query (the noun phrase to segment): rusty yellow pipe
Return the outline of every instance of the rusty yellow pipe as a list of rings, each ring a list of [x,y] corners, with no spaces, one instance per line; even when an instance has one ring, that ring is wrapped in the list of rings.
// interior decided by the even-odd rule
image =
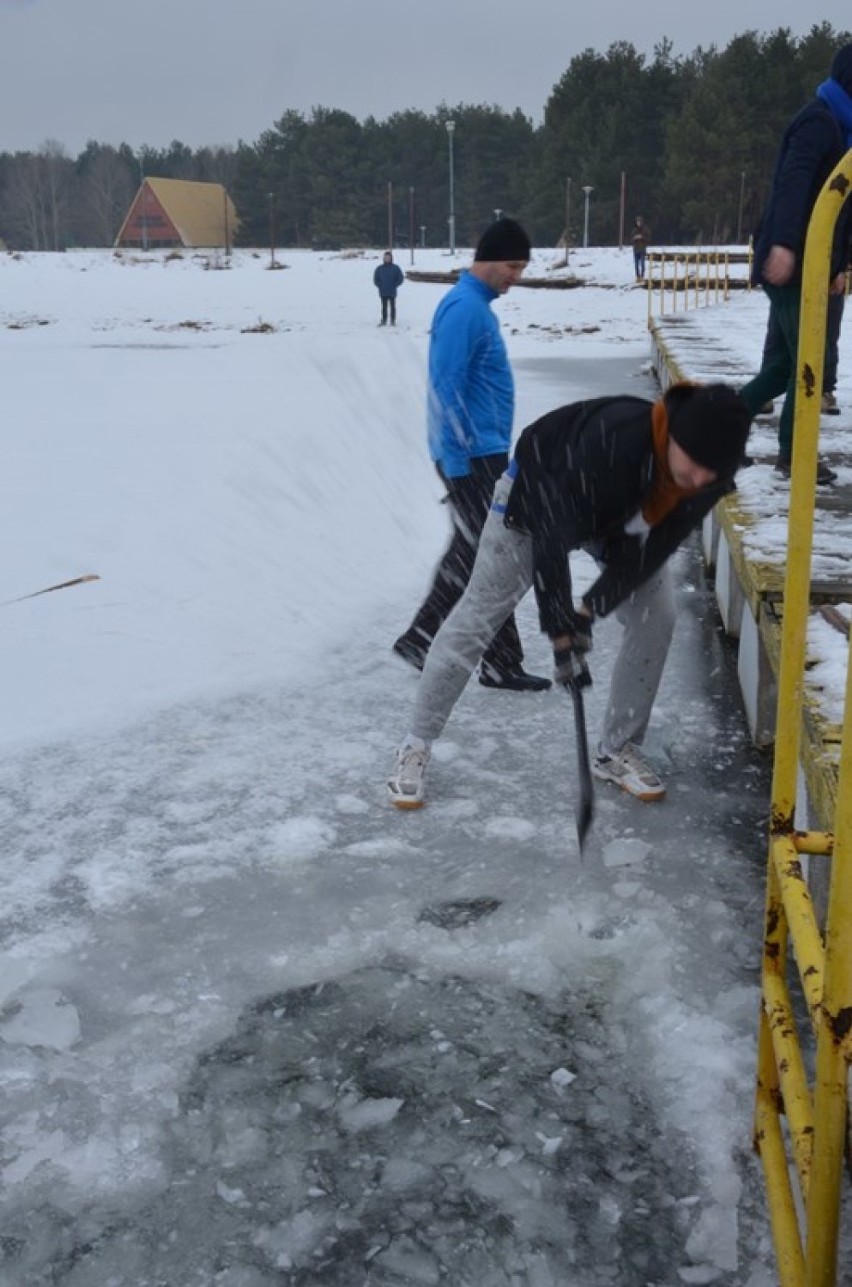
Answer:
[[[795,846],[788,837],[775,837],[770,848],[778,881],[789,933],[793,941],[795,957],[812,1021],[816,1027],[823,998],[824,964],[824,947],[810,895]]]

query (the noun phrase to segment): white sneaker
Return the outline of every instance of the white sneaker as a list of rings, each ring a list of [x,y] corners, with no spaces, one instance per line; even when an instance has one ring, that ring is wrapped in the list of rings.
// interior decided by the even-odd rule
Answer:
[[[430,756],[428,746],[416,747],[406,743],[397,751],[395,771],[387,781],[388,792],[394,806],[401,809],[414,809],[421,808],[424,802],[425,772]]]
[[[665,795],[666,789],[662,781],[642,757],[637,747],[631,743],[627,743],[620,751],[610,754],[598,753],[593,760],[592,769],[594,776],[602,780],[611,782],[641,800],[648,802],[661,799]]]

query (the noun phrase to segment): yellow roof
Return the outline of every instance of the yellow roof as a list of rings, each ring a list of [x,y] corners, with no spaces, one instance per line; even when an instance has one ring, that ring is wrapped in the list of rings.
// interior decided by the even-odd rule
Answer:
[[[228,245],[233,239],[238,220],[235,208],[222,184],[149,177],[143,181],[154,194],[178,232],[183,245],[189,247],[208,247]],[[225,223],[227,209],[227,230]]]

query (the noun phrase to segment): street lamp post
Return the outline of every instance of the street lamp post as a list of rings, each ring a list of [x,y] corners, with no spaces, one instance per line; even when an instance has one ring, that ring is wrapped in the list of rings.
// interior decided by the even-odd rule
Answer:
[[[454,120],[448,120],[446,124],[449,146],[449,241],[451,254],[455,255],[455,212],[454,189],[454,158],[453,145],[455,126]]]
[[[746,172],[742,170],[740,178],[740,186],[737,227],[737,245],[742,245],[742,230],[744,201]]]
[[[268,193],[269,209],[269,227],[270,249],[270,268],[272,269],[276,267],[275,258],[275,229],[274,206],[274,193]]]
[[[584,237],[583,244],[584,248],[588,247],[589,229],[589,198],[594,189],[591,185],[584,185],[582,189],[585,198],[584,215]]]
[[[139,210],[139,219],[141,235],[141,242],[143,251],[147,251],[148,246],[147,229],[146,198],[144,164],[144,153],[140,152],[139,161],[140,185]]]
[[[570,215],[571,193],[571,178],[567,176],[566,182],[565,217],[565,267],[567,268],[569,261],[570,237]]]

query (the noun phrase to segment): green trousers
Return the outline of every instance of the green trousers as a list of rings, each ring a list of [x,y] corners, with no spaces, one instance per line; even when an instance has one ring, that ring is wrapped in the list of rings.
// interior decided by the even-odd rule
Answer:
[[[778,287],[765,284],[763,288],[770,302],[770,311],[782,340],[754,378],[739,390],[753,418],[764,404],[784,394],[784,401],[779,424],[779,455],[789,461],[792,450],[796,379],[796,360],[798,347],[801,294],[801,283]]]

